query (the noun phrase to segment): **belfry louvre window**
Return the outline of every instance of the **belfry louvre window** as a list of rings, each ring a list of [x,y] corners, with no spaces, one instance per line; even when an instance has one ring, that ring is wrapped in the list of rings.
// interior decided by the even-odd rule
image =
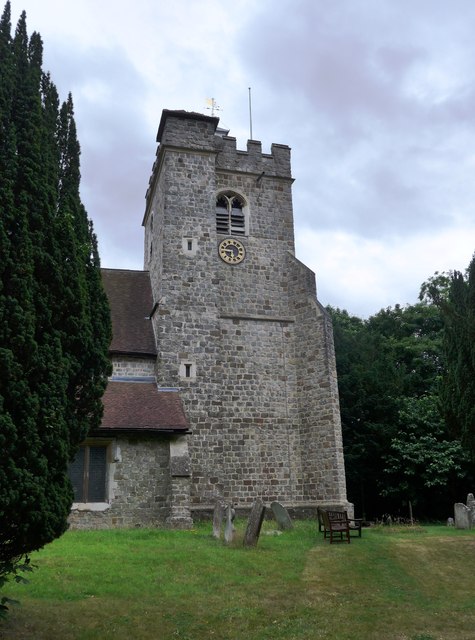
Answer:
[[[219,194],[216,200],[216,225],[217,233],[223,234],[244,236],[246,232],[245,215],[244,210],[245,204],[242,198],[231,192]]]
[[[74,495],[74,502],[88,503],[97,502],[106,502],[107,447],[103,445],[85,445],[80,447],[72,463],[70,463],[68,473],[73,487]]]

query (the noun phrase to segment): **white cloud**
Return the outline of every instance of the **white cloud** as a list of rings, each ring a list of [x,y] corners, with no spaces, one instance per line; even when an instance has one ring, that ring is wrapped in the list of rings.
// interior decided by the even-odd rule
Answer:
[[[309,228],[298,228],[296,235],[297,257],[316,273],[318,295],[321,303],[348,310],[352,314],[366,318],[381,309],[398,304],[415,304],[418,300],[420,285],[437,271],[465,270],[473,256],[475,244],[475,223],[468,226],[456,227],[444,232],[414,236],[408,239],[395,238],[390,242],[382,242],[375,239],[367,239],[341,232],[317,232]],[[376,300],[379,306],[373,306]]]

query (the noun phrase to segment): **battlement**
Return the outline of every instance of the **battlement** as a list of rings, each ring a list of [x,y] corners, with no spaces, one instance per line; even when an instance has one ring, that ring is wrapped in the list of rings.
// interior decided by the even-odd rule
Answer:
[[[219,139],[216,141],[219,152],[216,159],[216,165],[217,169],[222,169],[250,173],[264,174],[270,176],[276,176],[286,178],[291,178],[291,168],[290,149],[287,145],[275,144],[271,144],[271,154],[262,153],[262,142],[255,140],[247,140],[247,150],[238,150],[236,146],[236,138],[229,136],[215,136]]]

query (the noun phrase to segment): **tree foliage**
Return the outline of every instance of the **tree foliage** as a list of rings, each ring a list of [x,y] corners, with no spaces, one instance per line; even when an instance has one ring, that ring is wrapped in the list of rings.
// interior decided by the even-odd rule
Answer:
[[[466,457],[459,441],[447,428],[440,411],[440,381],[445,371],[443,343],[444,322],[438,306],[426,300],[417,304],[384,309],[365,321],[351,316],[345,311],[330,309],[333,319],[348,493],[359,514],[373,518],[388,512],[396,514],[409,502],[418,506],[419,515],[444,517],[444,512],[451,507],[458,477],[467,472]]]
[[[111,329],[106,298],[101,286],[96,239],[79,195],[80,172],[79,163],[80,149],[77,139],[71,95],[61,107],[55,86],[42,69],[42,40],[36,32],[28,39],[25,12],[20,16],[13,38],[11,34],[10,2],[6,3],[0,23],[0,412],[0,562],[6,566],[20,556],[41,547],[64,532],[72,500],[72,492],[67,475],[67,465],[90,428],[97,427],[101,419],[101,400],[110,366],[107,355]]]
[[[428,292],[439,309],[444,319],[444,354],[446,365],[440,390],[441,406],[449,429],[452,435],[459,439],[473,458],[475,454],[475,255],[465,274],[455,271],[451,274],[447,285],[442,291],[436,283],[431,283]]]
[[[467,457],[460,441],[451,437],[447,430],[439,406],[439,398],[435,393],[416,397],[401,397],[401,407],[399,412],[398,431],[391,441],[389,450],[385,457],[385,466],[384,470],[387,475],[387,484],[382,494],[386,496],[395,496],[425,510],[425,515],[437,514],[436,504],[450,510],[450,503],[454,503],[453,486],[457,479],[463,476],[466,470]]]
[[[397,400],[400,388],[400,376],[396,366],[392,359],[391,346],[384,336],[378,332],[370,330],[367,322],[350,315],[345,311],[330,309],[332,315],[339,389],[342,426],[348,493],[350,500],[355,503],[358,514],[368,518],[381,510],[378,486],[381,475],[381,453],[388,449],[390,440],[394,433],[398,407]]]

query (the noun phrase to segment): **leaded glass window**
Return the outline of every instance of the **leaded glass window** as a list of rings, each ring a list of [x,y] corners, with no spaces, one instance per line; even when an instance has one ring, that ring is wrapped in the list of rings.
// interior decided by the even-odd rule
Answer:
[[[74,502],[107,502],[106,489],[107,465],[107,447],[104,445],[85,445],[80,447],[73,461],[69,466],[69,477],[73,486],[74,496]]]

